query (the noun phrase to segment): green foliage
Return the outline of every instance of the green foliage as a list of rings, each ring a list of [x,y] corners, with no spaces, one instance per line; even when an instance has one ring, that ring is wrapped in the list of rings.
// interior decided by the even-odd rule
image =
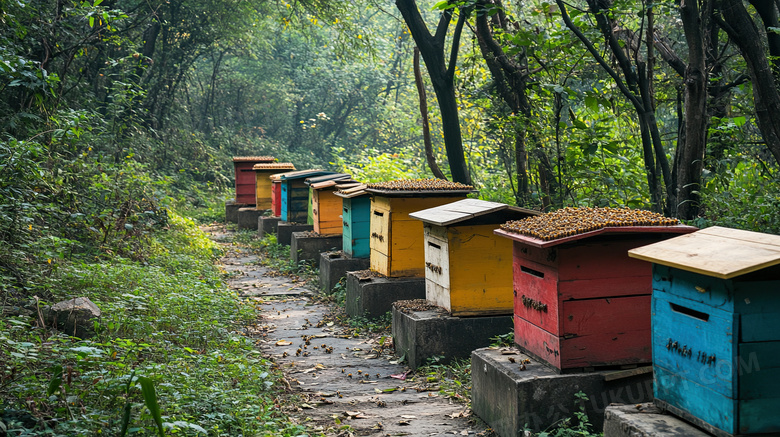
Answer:
[[[490,338],[491,342],[490,347],[511,347],[515,345],[514,338],[514,332],[510,332],[506,334],[500,334],[496,336]]]
[[[32,420],[5,422],[11,434],[40,435],[80,435],[138,433],[146,435],[169,433],[223,435],[298,435],[303,430],[291,423],[276,407],[280,386],[274,366],[255,351],[253,341],[242,334],[242,326],[255,320],[255,310],[227,289],[212,261],[220,249],[196,228],[193,221],[172,214],[168,229],[153,231],[147,260],[143,263],[121,258],[94,264],[85,263],[61,264],[46,281],[53,300],[81,296],[87,296],[101,308],[103,315],[97,325],[97,338],[85,340],[52,333],[35,325],[35,318],[19,317],[0,319],[0,411],[28,411]]]
[[[573,417],[564,419],[555,425],[551,427],[552,431],[545,431],[537,434],[537,437],[595,437],[604,435],[594,431],[593,426],[590,422],[585,409],[585,404],[589,399],[585,392],[579,391],[575,396],[575,406],[577,410],[574,413]]]
[[[462,360],[454,360],[446,364],[439,363],[443,357],[434,356],[428,360],[427,364],[417,369],[414,374],[413,381],[420,381],[434,387],[438,386],[438,392],[448,398],[461,402],[470,403],[471,385],[471,367],[470,360],[466,359]]]

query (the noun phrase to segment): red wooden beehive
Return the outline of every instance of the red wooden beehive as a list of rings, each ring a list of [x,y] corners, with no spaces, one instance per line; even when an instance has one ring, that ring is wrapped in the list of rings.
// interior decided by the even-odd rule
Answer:
[[[255,183],[255,173],[253,170],[253,165],[261,163],[269,163],[274,162],[275,158],[271,156],[249,156],[245,157],[233,157],[235,185],[235,202],[250,205],[255,205],[256,198]]]
[[[500,229],[494,232],[513,240],[513,269],[515,341],[522,349],[549,364],[558,371],[572,371],[600,367],[651,363],[651,311],[652,273],[648,266],[628,257],[628,250],[696,230],[691,226],[675,225],[671,226],[612,226],[554,239],[548,241]]]

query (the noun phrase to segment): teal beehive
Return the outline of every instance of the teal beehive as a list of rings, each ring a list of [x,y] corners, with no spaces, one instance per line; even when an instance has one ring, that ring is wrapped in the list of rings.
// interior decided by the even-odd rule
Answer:
[[[339,190],[335,194],[343,199],[342,203],[343,207],[342,213],[343,229],[343,251],[349,256],[353,258],[369,258],[370,252],[370,194],[365,191],[366,186],[362,184],[355,186],[341,186]]]
[[[309,197],[309,187],[304,183],[305,179],[316,176],[329,174],[333,174],[334,172],[316,169],[311,169],[284,173],[279,176],[281,183],[281,220],[291,223],[307,223]]]
[[[652,349],[655,378],[654,394],[657,405],[718,435],[780,434],[780,380],[777,376],[780,369],[780,236],[712,226],[691,234],[630,250],[629,256],[653,262],[652,333]]]

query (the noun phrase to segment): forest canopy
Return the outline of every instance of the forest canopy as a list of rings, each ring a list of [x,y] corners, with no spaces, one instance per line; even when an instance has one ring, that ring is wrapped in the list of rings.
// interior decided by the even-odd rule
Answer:
[[[691,2],[446,0],[333,2],[326,0],[295,1],[14,1],[0,0],[0,245],[9,256],[0,261],[4,287],[31,287],[31,267],[56,257],[134,256],[134,246],[151,228],[165,225],[165,208],[170,202],[203,203],[217,195],[230,199],[232,155],[271,155],[300,167],[322,167],[347,172],[364,182],[432,175],[432,164],[447,178],[476,185],[482,198],[546,210],[570,206],[624,206],[654,210],[702,226],[714,224],[777,232],[779,197],[780,120],[778,12],[774,2],[704,0]],[[415,73],[415,47],[421,60]]]

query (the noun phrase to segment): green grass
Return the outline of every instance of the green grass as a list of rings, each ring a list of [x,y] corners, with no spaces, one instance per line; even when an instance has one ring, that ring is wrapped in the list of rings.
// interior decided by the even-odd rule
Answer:
[[[63,264],[56,266],[46,285],[56,300],[80,296],[87,296],[100,307],[104,315],[96,325],[98,336],[88,340],[81,340],[38,326],[35,317],[0,318],[0,415],[10,435],[122,435],[123,410],[128,407],[130,414],[128,435],[157,435],[157,427],[142,391],[139,377],[148,378],[153,383],[164,429],[177,435],[241,436],[254,435],[299,435],[305,431],[281,412],[279,397],[282,393],[281,373],[254,348],[254,341],[243,334],[243,326],[253,323],[257,315],[253,307],[246,304],[225,287],[221,273],[212,263],[222,250],[198,230],[193,221],[171,214],[170,229],[156,234],[148,248],[149,255],[143,263],[120,258],[100,263]]]

